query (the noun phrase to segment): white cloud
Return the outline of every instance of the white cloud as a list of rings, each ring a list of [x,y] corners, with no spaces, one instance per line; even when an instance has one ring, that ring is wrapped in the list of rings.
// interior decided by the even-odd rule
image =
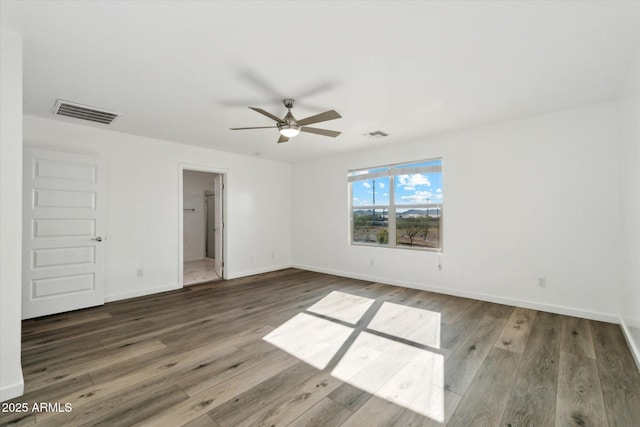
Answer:
[[[385,188],[385,184],[381,182],[379,184],[379,188]]]
[[[353,197],[352,201],[352,205],[355,206],[364,205],[368,204],[366,200],[363,200],[359,198],[355,197]]]
[[[414,174],[410,175],[398,175],[398,186],[404,186],[404,190],[415,190],[415,187],[420,186],[425,186],[430,187],[431,183],[425,175],[419,174]]]
[[[435,191],[438,193],[442,193],[442,189],[440,188],[439,188]]]
[[[371,184],[370,183],[365,181],[365,182],[362,183],[363,186],[367,188],[371,188]]]
[[[429,191],[415,191],[415,194],[403,196],[402,195],[401,199],[410,203],[428,203],[433,197],[433,193]]]

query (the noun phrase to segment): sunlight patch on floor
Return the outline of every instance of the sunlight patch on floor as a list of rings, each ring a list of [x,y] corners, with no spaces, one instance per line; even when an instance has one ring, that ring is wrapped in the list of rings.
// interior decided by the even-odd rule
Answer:
[[[440,422],[444,421],[444,356],[366,332],[362,332],[332,372],[332,375],[362,390],[412,410]]]
[[[304,313],[300,313],[289,320],[262,339],[280,348],[290,354],[321,370],[324,369],[344,343],[352,332],[352,328]]]
[[[374,301],[372,299],[349,294],[337,291],[333,291],[325,297],[307,309],[307,311],[319,314],[353,324],[357,323]]]
[[[373,308],[374,299],[333,291],[308,309],[306,313],[298,314],[264,337],[266,341],[319,369],[325,369],[336,355],[344,353],[331,372],[333,376],[371,394],[404,407],[439,422],[444,422],[444,356],[424,347],[439,348],[441,315],[437,312],[386,302]],[[373,315],[367,325],[358,323],[369,309]],[[314,314],[337,319],[333,321],[319,317]],[[346,326],[336,321],[351,323],[354,327]]]
[[[441,317],[440,313],[393,303],[385,302],[383,304],[369,324],[367,328],[371,330],[377,331],[400,338],[408,340],[424,345],[436,348],[440,348],[440,331]]]

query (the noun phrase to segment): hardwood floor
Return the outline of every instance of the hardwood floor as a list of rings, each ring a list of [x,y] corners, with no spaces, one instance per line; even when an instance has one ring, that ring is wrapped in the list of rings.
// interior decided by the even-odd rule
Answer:
[[[23,364],[26,395],[2,404],[1,425],[60,426],[64,425],[231,426],[592,426],[628,427],[640,425],[640,377],[618,325],[292,269],[239,279],[198,285],[176,291],[110,303],[103,306],[23,322]],[[4,412],[16,404],[26,404],[26,412]]]

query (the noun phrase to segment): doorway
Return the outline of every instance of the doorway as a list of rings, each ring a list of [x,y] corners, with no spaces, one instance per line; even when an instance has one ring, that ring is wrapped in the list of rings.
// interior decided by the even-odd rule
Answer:
[[[197,170],[183,169],[182,177],[182,283],[186,286],[218,280],[224,278],[223,231],[223,207],[224,175],[220,173]]]

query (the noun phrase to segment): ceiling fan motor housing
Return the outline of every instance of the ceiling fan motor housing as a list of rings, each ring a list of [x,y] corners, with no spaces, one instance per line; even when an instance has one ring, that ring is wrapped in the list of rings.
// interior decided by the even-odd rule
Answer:
[[[277,123],[277,127],[282,135],[288,137],[292,137],[297,135],[301,131],[301,126],[297,122],[291,111],[294,103],[294,99],[284,99],[283,102],[288,111],[282,121]]]
[[[293,106],[295,101],[294,99],[286,98],[288,99],[284,99],[283,102],[286,108],[289,109],[293,108]]]

